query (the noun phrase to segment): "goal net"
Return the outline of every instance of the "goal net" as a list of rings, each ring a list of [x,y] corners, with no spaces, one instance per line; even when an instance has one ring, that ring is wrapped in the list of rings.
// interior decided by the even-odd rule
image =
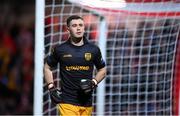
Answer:
[[[89,40],[98,45],[102,45],[100,48],[106,61],[107,67],[107,75],[104,81],[100,85],[93,95],[93,106],[94,108],[93,115],[170,115],[177,114],[178,110],[176,101],[179,101],[179,98],[173,96],[178,96],[179,91],[173,92],[175,89],[179,90],[174,80],[179,81],[178,75],[174,72],[178,70],[175,62],[178,55],[177,48],[179,39],[180,25],[180,5],[178,1],[166,0],[125,0],[127,1],[119,0],[94,0],[93,2],[90,0],[45,0],[45,11],[44,58],[45,58],[50,54],[51,48],[60,43],[67,40],[68,34],[66,30],[66,25],[65,21],[68,16],[75,14],[82,16],[85,20],[86,32],[85,34]],[[43,115],[54,115],[58,114],[56,106],[51,103],[49,94],[44,81],[43,92]],[[53,71],[54,79],[57,87],[59,87],[59,66]]]

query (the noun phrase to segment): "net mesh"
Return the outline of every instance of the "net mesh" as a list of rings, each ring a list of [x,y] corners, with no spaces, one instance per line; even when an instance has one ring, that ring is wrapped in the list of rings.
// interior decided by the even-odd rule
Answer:
[[[162,7],[164,2],[160,1],[162,12],[147,13],[149,12],[142,13],[138,12],[134,13],[130,12],[136,9],[131,9],[131,11],[121,10],[98,9],[72,3],[66,0],[46,0],[45,11],[45,58],[50,54],[51,48],[60,43],[67,40],[68,34],[66,30],[66,26],[65,21],[67,17],[73,14],[81,15],[85,21],[86,31],[85,35],[97,45],[99,41],[99,25],[102,17],[106,18],[107,26],[106,54],[107,74],[105,81],[105,108],[104,115],[172,115],[173,111],[173,92],[174,69],[176,50],[180,27],[180,21],[179,12],[173,11],[173,16],[163,11],[164,7]],[[43,114],[48,115],[54,115],[58,114],[56,106],[51,103],[47,89],[44,82],[44,93]],[[58,88],[59,86],[59,65],[53,72],[55,82]],[[94,99],[93,105],[94,109],[93,115],[98,115],[96,111],[98,105],[96,102],[96,90],[93,95]],[[139,3],[141,7],[145,1]],[[166,0],[166,4],[171,2]],[[151,2],[151,4],[156,4],[156,2]],[[132,2],[131,0],[127,2]]]

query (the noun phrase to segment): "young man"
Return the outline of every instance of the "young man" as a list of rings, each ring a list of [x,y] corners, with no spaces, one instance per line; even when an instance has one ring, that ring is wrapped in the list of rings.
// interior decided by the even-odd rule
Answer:
[[[68,40],[62,44],[55,47],[51,54],[47,59],[45,63],[44,70],[45,78],[47,85],[48,88],[50,92],[51,100],[55,103],[56,103],[60,112],[60,115],[68,115],[66,116],[75,115],[91,115],[92,113],[92,92],[97,86],[104,78],[106,73],[105,63],[102,58],[100,50],[97,46],[89,42],[88,41],[84,36],[85,29],[84,24],[83,18],[79,16],[75,15],[71,16],[67,19],[67,29],[69,33],[70,36]],[[51,68],[57,66],[57,63],[60,63],[60,79],[61,77],[60,85],[61,90],[56,89],[56,88],[54,84]],[[93,70],[95,64],[97,71],[96,77],[92,77],[93,75]]]

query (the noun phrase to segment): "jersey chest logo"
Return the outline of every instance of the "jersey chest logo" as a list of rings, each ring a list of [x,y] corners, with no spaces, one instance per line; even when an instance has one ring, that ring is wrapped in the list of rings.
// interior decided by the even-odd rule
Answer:
[[[90,61],[92,57],[91,53],[85,53],[85,55],[84,56],[86,61]]]
[[[72,55],[70,54],[65,54],[64,53],[63,58],[72,57]]]

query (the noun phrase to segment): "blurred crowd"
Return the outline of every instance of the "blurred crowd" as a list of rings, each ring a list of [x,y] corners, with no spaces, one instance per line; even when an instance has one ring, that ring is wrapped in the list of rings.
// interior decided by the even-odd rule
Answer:
[[[27,2],[20,0],[16,1],[6,0],[2,0],[0,3],[0,10],[1,14],[0,19],[0,115],[27,114],[33,114],[33,80],[34,68],[33,70],[34,64],[34,13],[35,15],[34,9],[35,1],[31,0]]]

